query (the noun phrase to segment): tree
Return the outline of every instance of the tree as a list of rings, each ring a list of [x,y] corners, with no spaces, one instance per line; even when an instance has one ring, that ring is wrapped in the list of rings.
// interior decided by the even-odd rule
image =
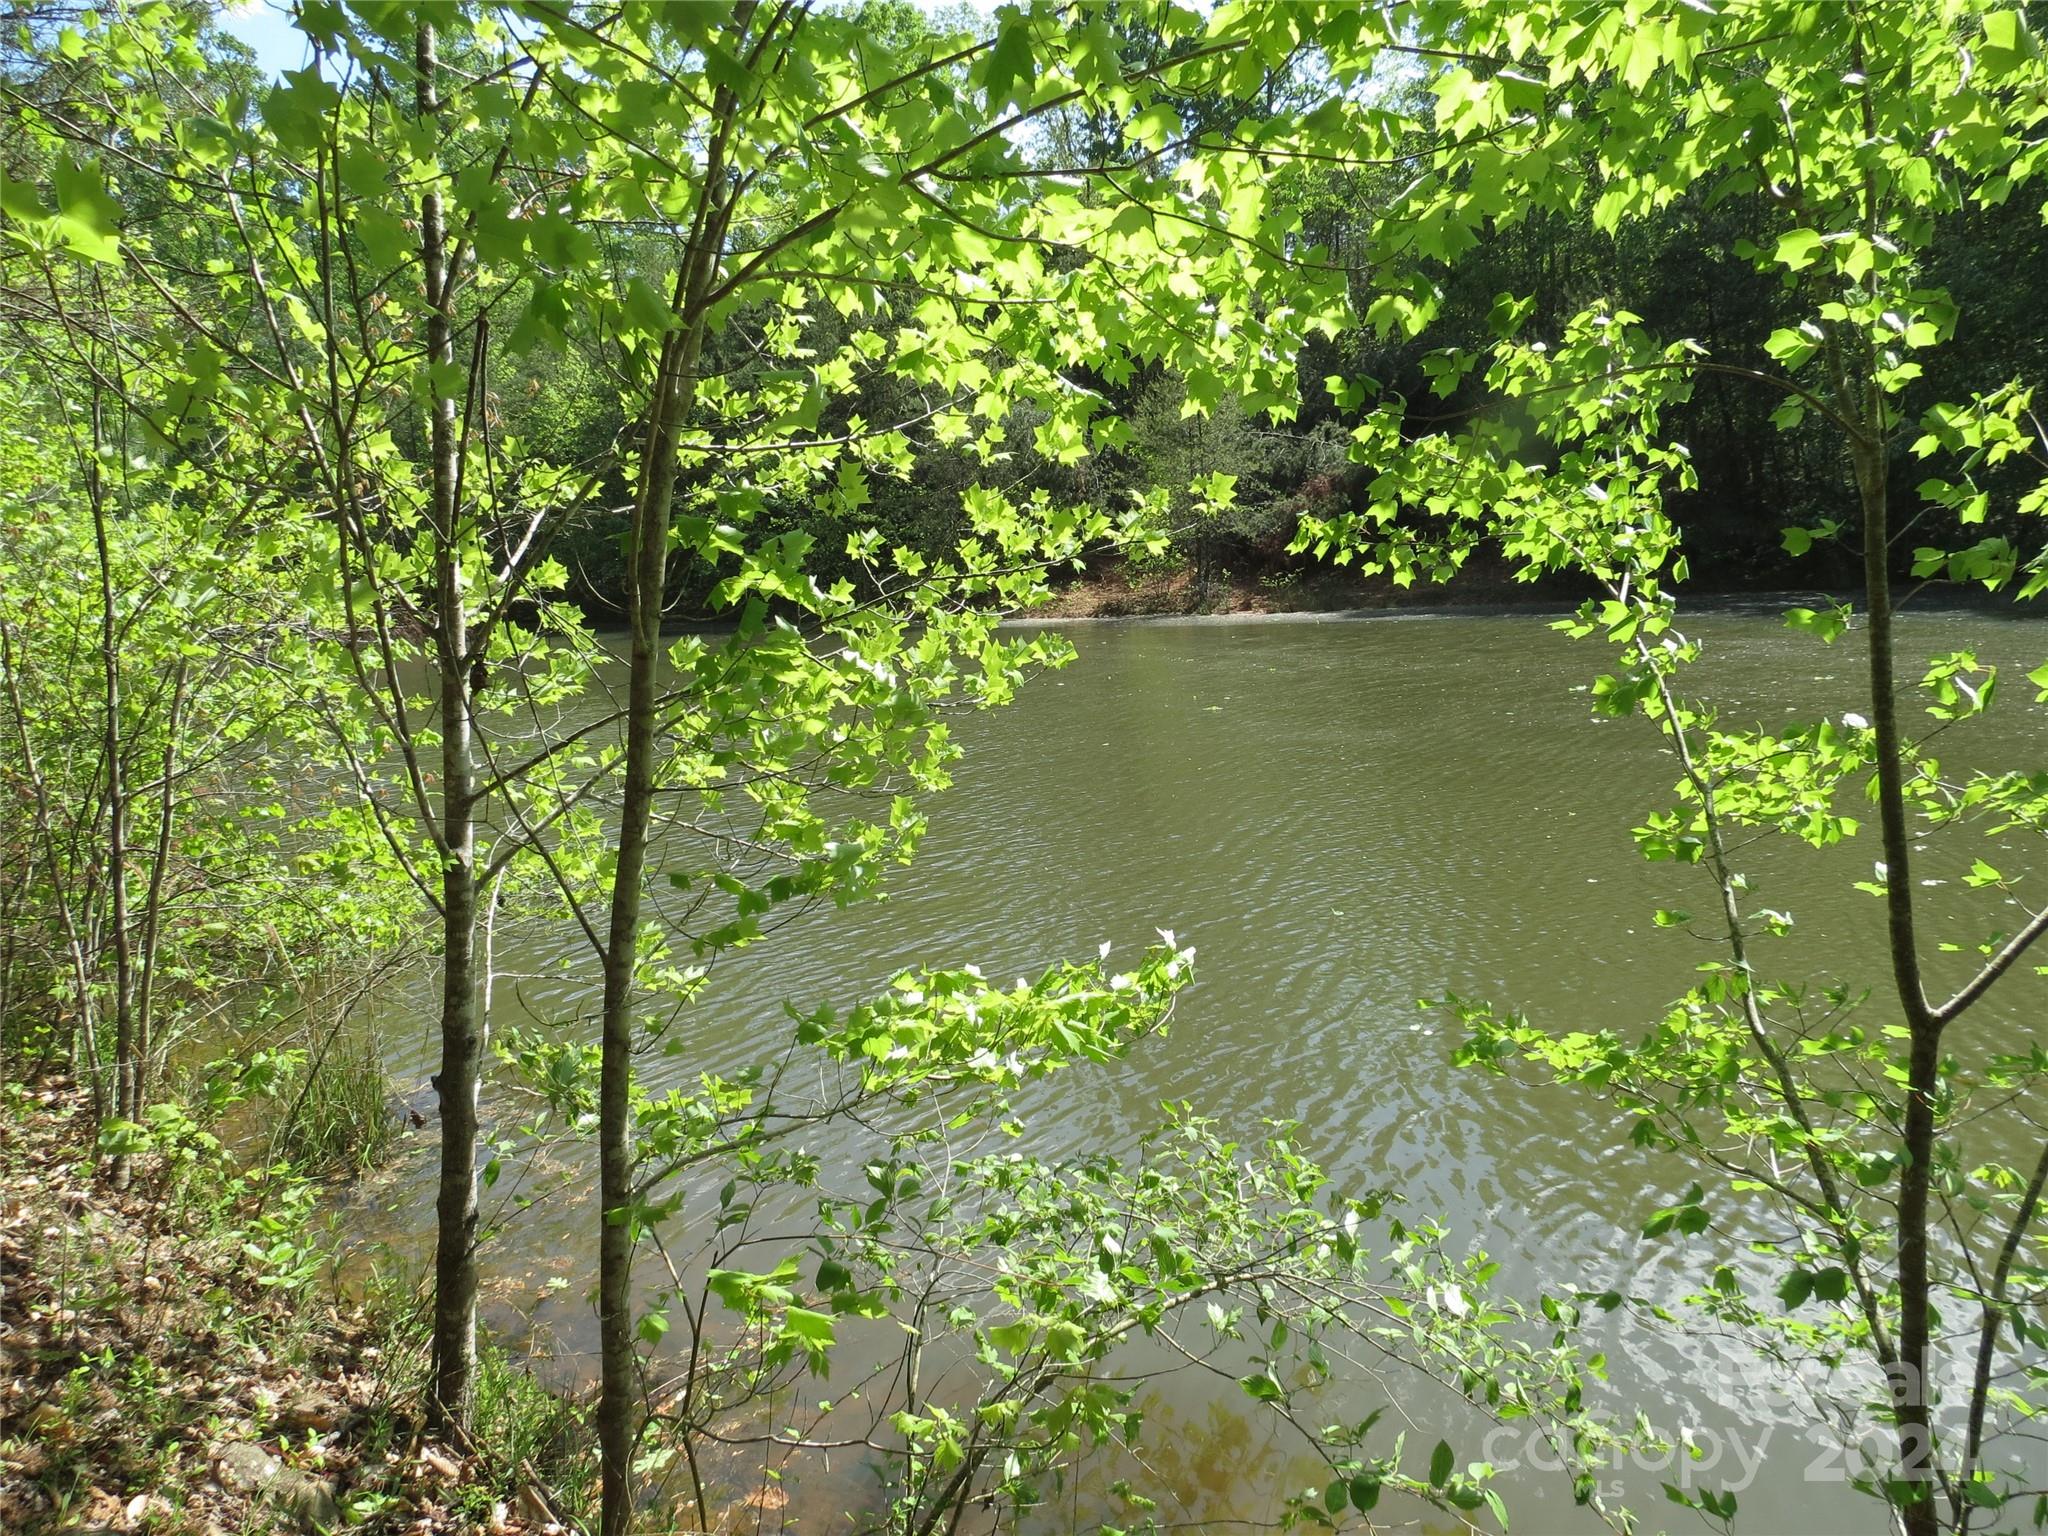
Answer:
[[[706,833],[707,861],[658,870],[691,903],[733,899],[733,920],[692,940],[706,952],[751,939],[768,905],[858,894],[913,843],[922,819],[894,787],[936,787],[949,751],[939,710],[949,693],[1000,701],[1024,669],[1062,655],[1055,642],[997,637],[996,614],[1039,591],[1041,570],[1117,528],[1108,514],[971,487],[962,500],[973,532],[946,561],[854,538],[867,589],[809,580],[803,534],[751,534],[773,497],[853,512],[871,474],[907,471],[919,439],[994,443],[1019,405],[1029,406],[1038,453],[1070,461],[1116,431],[1066,369],[1172,363],[1212,401],[1231,390],[1284,410],[1294,337],[1327,321],[1334,285],[1267,306],[1257,180],[1242,167],[1141,164],[1093,204],[1046,186],[1009,134],[1081,99],[1131,114],[1154,156],[1173,136],[1163,92],[1296,43],[1293,20],[1240,18],[1211,40],[1189,13],[1165,18],[1190,44],[1168,65],[1124,75],[1106,27],[1066,28],[1049,10],[1007,14],[992,37],[880,36],[850,17],[760,7],[576,9],[537,4],[512,11],[315,8],[301,17],[316,61],[249,101],[179,88],[175,123],[164,93],[200,48],[192,17],[162,9],[104,17],[61,35],[82,87],[58,103],[16,102],[52,162],[49,208],[23,183],[8,208],[24,235],[76,265],[125,267],[152,297],[151,325],[122,335],[124,403],[172,459],[290,510],[344,617],[316,689],[357,786],[364,843],[412,883],[441,931],[443,1148],[436,1292],[436,1419],[459,1436],[466,1416],[476,1250],[477,910],[518,854],[545,865],[603,969],[602,1294],[608,1520],[624,1519],[634,1375],[626,1284],[640,1198],[629,1182],[635,1010],[651,980],[687,997],[692,974],[663,964],[642,913],[657,824],[686,823]],[[591,497],[616,484],[628,495],[629,683],[617,742],[598,724],[515,737],[512,722],[545,720],[592,661],[546,592],[561,581],[549,542]],[[574,339],[598,346],[619,381],[630,431],[589,464],[538,461],[495,429],[492,367]],[[753,377],[704,377],[707,337],[732,326],[791,356],[812,303],[873,318],[826,359]],[[662,643],[673,548],[717,577],[710,602],[738,620],[728,639]],[[893,376],[930,396],[912,419],[816,433],[823,404],[867,375]],[[810,787],[883,792],[886,817],[830,823],[809,804]],[[615,786],[617,822],[595,864],[573,845]],[[791,866],[750,883],[727,866],[761,851]],[[602,258],[618,231],[633,235],[634,271]],[[195,267],[221,279],[219,302],[194,290]],[[141,198],[155,214],[146,230],[120,220]]]
[[[231,502],[216,501],[145,453],[114,392],[93,379],[98,359],[79,332],[53,326],[39,337],[10,337],[17,376],[4,406],[12,447],[0,486],[7,514],[0,542],[0,773],[9,788],[0,836],[10,851],[0,903],[0,1037],[24,1074],[59,1061],[75,1066],[91,1095],[97,1143],[117,1186],[157,1118],[156,1092],[173,1052],[231,1019],[282,1029],[318,1014],[340,1015],[405,948],[384,891],[366,883],[335,902],[318,888],[349,839],[330,835],[333,803],[303,749],[313,724],[291,694],[249,683],[293,668],[304,648],[303,565],[282,550],[277,529]]]
[[[512,197],[510,140],[477,136],[445,110],[435,26],[399,18],[398,34],[312,32],[319,61],[252,104],[236,76],[205,70],[207,35],[199,14],[158,7],[88,19],[61,33],[56,52],[72,62],[70,87],[48,102],[13,91],[15,117],[46,165],[49,204],[26,182],[10,183],[11,236],[36,264],[47,308],[27,318],[56,328],[133,425],[129,435],[205,497],[246,496],[269,530],[267,556],[289,558],[301,579],[301,644],[277,682],[326,734],[359,798],[336,822],[359,872],[407,883],[440,930],[442,1167],[438,1230],[433,1417],[459,1437],[467,1421],[477,1282],[477,1102],[484,1049],[477,925],[512,857],[578,803],[519,727],[520,712],[558,706],[579,663],[576,627],[545,599],[562,574],[547,558],[550,531],[597,487],[593,474],[520,455],[494,432],[488,395],[493,305],[523,277],[523,246],[481,268],[475,210],[451,216],[444,185],[462,175],[492,200]],[[63,302],[77,268],[88,286],[118,279],[136,299],[117,325]],[[422,697],[417,659],[429,660],[431,697]],[[519,748],[512,772],[489,755]],[[531,788],[547,802],[536,810],[518,801]]]
[[[1362,1281],[1355,1237],[1285,1138],[1238,1162],[1184,1120],[1171,1133],[1198,1166],[1152,1184],[1107,1160],[972,1171],[965,1217],[934,1192],[952,1128],[989,1125],[1014,1082],[1142,1039],[1185,974],[1171,944],[1129,973],[1076,965],[1006,990],[965,969],[906,977],[889,998],[798,1017],[748,1078],[656,1093],[639,1070],[650,1051],[686,1057],[714,964],[821,903],[863,899],[913,850],[952,756],[948,711],[1002,700],[1065,647],[997,627],[1094,543],[1147,539],[1142,512],[1227,516],[1252,422],[1293,418],[1299,367],[1358,309],[1458,412],[1449,424],[1341,377],[1359,495],[1305,525],[1305,543],[1410,579],[1449,576],[1488,538],[1532,575],[1563,570],[1603,591],[1571,626],[1621,648],[1598,705],[1655,721],[1681,768],[1673,806],[1645,819],[1642,848],[1710,875],[1724,956],[1640,1043],[1549,1034],[1462,999],[1472,1061],[1522,1060],[1608,1089],[1640,1129],[1725,1179],[1648,1223],[1687,1236],[1735,1222],[1776,1255],[1778,1311],[1728,1262],[1699,1301],[1782,1353],[1865,1359],[1885,1376],[1898,1465],[1872,1480],[1916,1536],[2018,1495],[1985,1464],[2008,1368],[2026,1369],[2047,1159],[2009,1168],[1978,1148],[1971,1094],[2023,1107],[2048,1060],[1964,1041],[1949,1026],[2024,969],[2048,911],[1982,943],[1981,964],[1931,996],[1914,839],[1961,822],[2048,828],[2038,775],[1943,771],[1896,703],[1895,481],[1908,455],[1952,464],[1924,483],[1914,573],[2036,594],[2048,557],[2013,541],[2048,498],[2016,465],[2046,453],[2020,383],[1933,397],[1919,358],[1949,350],[1954,306],[1926,277],[1958,213],[1982,221],[2038,184],[2045,67],[2021,12],[1996,4],[1466,7],[1010,8],[955,24],[789,5],[524,4],[305,7],[314,65],[258,91],[213,63],[202,17],[166,6],[80,18],[37,43],[64,64],[46,80],[9,79],[8,323],[78,379],[77,515],[52,546],[89,554],[89,672],[40,673],[92,702],[95,758],[77,778],[106,857],[72,866],[57,853],[34,698],[9,699],[38,879],[112,936],[69,960],[80,1008],[110,1001],[115,1106],[140,1103],[155,896],[129,908],[135,849],[167,836],[199,660],[142,689],[123,628],[167,597],[125,563],[170,538],[248,538],[246,580],[264,591],[261,662],[353,791],[320,825],[336,861],[407,887],[439,939],[442,1052],[433,1419],[460,1439],[471,1389],[490,920],[518,876],[582,936],[602,983],[595,1040],[500,1042],[597,1132],[604,1529],[625,1530],[650,1411],[651,1349],[679,1308],[697,1344],[714,1297],[756,1338],[677,1413],[685,1452],[721,1382],[761,1391],[828,1357],[840,1321],[940,1301],[985,1368],[967,1421],[926,1400],[904,1404],[900,1526],[933,1531],[982,1495],[1023,1503],[1087,1432],[1120,1434],[1128,1405],[1086,1379],[1123,1335],[1283,1277],[1315,1297],[1250,1337],[1219,1303],[1217,1337],[1261,1352],[1244,1391],[1283,1409],[1285,1336],[1359,1322],[1399,1283],[1433,1298],[1405,1341],[1500,1411],[1545,1412],[1584,1451],[1576,1365],[1553,1350],[1488,1354],[1461,1269]],[[1673,415],[1706,382],[1768,392],[1780,424],[1842,445],[1844,508],[1785,530],[1789,549],[1860,540],[1870,696],[1852,718],[1743,732],[1679,690],[1698,648],[1674,628],[1685,563],[1664,499],[1695,484]],[[1624,293],[1573,313],[1470,275],[1483,240],[1517,273],[1614,234],[1653,244],[1694,203],[1727,210],[1732,252],[1784,310],[1755,357],[1654,337]],[[1840,842],[1858,783],[1876,803],[1894,1018],[1866,1028],[1850,988],[1762,969],[1786,915],[1758,905],[1739,863],[1741,828]],[[814,1245],[755,1268],[741,1189],[810,1189],[804,1128],[850,1113],[887,1119],[865,1196],[831,1190]],[[606,658],[563,602],[565,534],[622,518],[623,697],[594,703]],[[945,460],[945,538],[915,547],[873,527],[877,488]],[[635,1258],[677,1232],[686,1211],[719,1276],[636,1316]],[[1361,1448],[1370,1424],[1318,1443],[1334,1475],[1312,1519],[1368,1507],[1395,1470]],[[1341,262],[1311,241],[1324,215],[1276,166],[1372,177]],[[521,437],[506,389],[548,375],[574,400],[609,392],[599,426]],[[1161,382],[1217,430],[1140,444],[1112,406]],[[1941,731],[1989,707],[1989,671],[1958,653],[1923,679]],[[1142,468],[1134,512],[1088,504],[1077,465],[1115,451]],[[1097,1239],[1201,1209],[1205,1240],[1130,1260]],[[1462,1510],[1485,1498],[1443,1445],[1412,1490]],[[1412,355],[1447,310],[1485,345]],[[1933,1315],[1958,1297],[1976,1316],[1974,1344],[1946,1345]],[[686,1171],[732,1169],[730,1193],[691,1209]],[[1816,607],[1792,622],[1831,641],[1849,620]],[[680,594],[721,628],[670,633]],[[1768,1233],[1748,1195],[1792,1218],[1796,1243]],[[976,1293],[979,1263],[1030,1278]],[[791,1060],[827,1087],[793,1093]]]
[[[1967,651],[1936,659],[1920,683],[1932,727],[1914,736],[1899,701],[1896,589],[1908,527],[1912,575],[2031,597],[2048,586],[2043,551],[1974,535],[1991,502],[1979,476],[2022,458],[2048,464],[2024,381],[1984,380],[1958,401],[1928,395],[1920,359],[1954,336],[1955,304],[1925,274],[1960,213],[2038,197],[2045,66],[2023,10],[2012,5],[1751,5],[1640,18],[1626,6],[1518,8],[1512,16],[1437,8],[1421,24],[1439,133],[1430,166],[1384,223],[1382,249],[1412,281],[1382,294],[1386,321],[1419,326],[1432,305],[1429,269],[1533,209],[1590,215],[1606,231],[1650,217],[1704,180],[1714,197],[1752,204],[1766,232],[1736,252],[1779,280],[1796,313],[1749,358],[1651,338],[1626,308],[1582,312],[1549,345],[1519,339],[1529,301],[1503,296],[1497,345],[1430,361],[1442,393],[1483,376],[1489,402],[1465,428],[1404,441],[1400,406],[1381,406],[1358,427],[1355,456],[1375,467],[1368,506],[1309,526],[1308,542],[1405,573],[1453,570],[1480,532],[1499,538],[1528,574],[1573,569],[1604,589],[1569,628],[1614,642],[1620,666],[1593,689],[1598,708],[1655,722],[1680,764],[1675,803],[1636,829],[1645,856],[1699,864],[1711,879],[1722,960],[1635,1045],[1608,1034],[1556,1036],[1478,1004],[1453,1001],[1473,1031],[1468,1059],[1520,1059],[1603,1089],[1636,1118],[1636,1140],[1689,1154],[1726,1183],[1650,1220],[1649,1232],[1701,1233],[1720,1221],[1779,1259],[1778,1310],[1756,1296],[1726,1251],[1698,1305],[1756,1332],[1773,1354],[1865,1359],[1879,1377],[1871,1406],[1894,1430],[1896,1460],[1869,1477],[1907,1533],[1959,1530],[2029,1491],[1993,1470],[1985,1454],[2003,1411],[2024,1417],[2030,1398],[2001,1384],[2031,1347],[2047,1148],[2005,1165],[1998,1113],[2023,1117],[2039,1087],[2040,1055],[1953,1027],[2019,971],[2048,914],[1941,950],[1979,956],[1966,970],[1930,956],[1916,845],[1971,822],[1992,833],[2043,827],[2038,779],[2028,773],[1943,769],[1929,743],[1990,707],[1996,675]],[[1846,460],[1856,518],[1784,529],[1794,554],[1834,538],[1860,545],[1867,702],[1839,719],[1744,731],[1678,687],[1701,646],[1675,629],[1675,591],[1686,571],[1662,497],[1693,482],[1688,458],[1663,430],[1665,410],[1708,377],[1771,392],[1779,425],[1825,421]],[[1750,828],[1826,847],[1859,830],[1847,802],[1862,792],[1874,803],[1881,856],[1867,888],[1881,904],[1891,976],[1882,1018],[1862,1023],[1853,986],[1764,968],[1791,917],[1760,905],[1738,859]],[[1848,608],[1792,609],[1787,623],[1832,643],[1851,622]],[[2006,490],[2016,529],[2048,508],[2048,486],[2024,479]],[[1920,482],[1903,523],[1895,482],[1913,459],[1956,466]],[[1462,527],[1439,541],[1395,524],[1405,506]],[[2005,886],[2009,877],[1977,858],[1963,883]],[[1958,1337],[1944,1317],[1952,1305],[1979,1319]],[[1798,1235],[1778,1239],[1751,1196]]]
[[[1257,184],[1219,170],[1209,177],[1213,205],[1192,213],[1171,177],[1137,177],[1108,208],[1045,187],[1010,137],[1050,110],[1086,98],[1134,112],[1155,151],[1168,138],[1167,69],[1125,75],[1101,21],[1070,29],[1040,7],[1005,13],[993,36],[891,38],[850,17],[740,4],[728,14],[633,8],[599,19],[537,6],[547,42],[532,46],[551,95],[612,130],[586,145],[595,170],[575,217],[636,220],[666,232],[676,254],[666,302],[640,284],[622,318],[646,389],[628,537],[629,674],[619,808],[603,954],[600,1303],[605,1530],[625,1529],[639,1389],[628,1278],[647,1193],[633,1178],[635,1014],[651,976],[642,907],[658,794],[682,792],[717,820],[729,790],[744,789],[764,808],[750,841],[777,849],[794,867],[751,887],[714,866],[665,871],[678,890],[738,886],[738,926],[697,938],[699,952],[750,938],[757,911],[794,899],[853,895],[874,879],[873,856],[915,834],[908,809],[827,839],[804,785],[869,788],[893,772],[932,786],[945,752],[935,705],[955,687],[955,657],[974,660],[983,697],[1002,698],[1023,665],[1059,654],[1038,642],[998,640],[994,617],[1034,594],[1041,569],[1112,529],[1106,515],[969,493],[975,534],[945,563],[856,534],[877,598],[804,580],[808,539],[780,534],[749,550],[733,533],[762,507],[764,485],[853,509],[866,500],[868,467],[909,468],[914,422],[814,438],[820,400],[861,372],[894,374],[937,395],[922,418],[940,443],[1001,426],[1018,400],[1037,406],[1039,451],[1076,458],[1103,434],[1096,397],[1062,375],[1076,363],[1110,371],[1168,357],[1202,379],[1212,398],[1232,385],[1277,409],[1285,404],[1288,342],[1317,312],[1261,306],[1237,229],[1258,224]],[[889,296],[913,317],[892,337],[866,329],[809,378],[708,388],[699,368],[711,330],[750,320],[771,337],[815,301],[853,314]],[[661,644],[672,543],[710,564],[735,560],[712,600],[740,618],[731,644]],[[1186,54],[1188,80],[1292,26],[1243,20]],[[681,701],[664,701],[671,667],[683,680]],[[768,603],[786,604],[800,622],[770,620]]]

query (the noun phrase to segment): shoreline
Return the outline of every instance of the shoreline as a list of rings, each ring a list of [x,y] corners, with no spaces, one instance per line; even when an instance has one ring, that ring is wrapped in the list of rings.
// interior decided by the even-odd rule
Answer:
[[[1261,608],[1249,607],[1194,611],[1149,610],[1121,611],[1114,608],[1060,608],[1058,604],[1004,618],[1001,627],[1049,628],[1070,625],[1146,624],[1150,625],[1314,624],[1459,618],[1566,617],[1576,613],[1578,603],[1560,595],[1546,594],[1519,601],[1501,599],[1328,607]],[[1854,602],[1858,593],[1791,589],[1767,591],[1720,591],[1680,594],[1679,614],[1774,618],[1790,607]],[[1916,614],[1973,614],[2000,621],[2022,623],[2048,620],[2048,606],[2024,607],[1963,590],[1916,595],[1917,600],[1900,608],[1900,616],[1909,623]]]

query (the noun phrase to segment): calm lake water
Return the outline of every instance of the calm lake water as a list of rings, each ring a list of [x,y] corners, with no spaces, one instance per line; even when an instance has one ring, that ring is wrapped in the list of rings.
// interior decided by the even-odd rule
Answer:
[[[1697,1251],[1638,1237],[1644,1219],[1692,1180],[1686,1166],[1630,1146],[1620,1120],[1592,1093],[1535,1089],[1450,1065],[1455,1038],[1415,1000],[1449,991],[1504,1000],[1554,1028],[1635,1027],[1655,1017],[1711,951],[1685,932],[1654,927],[1656,908],[1707,906],[1704,876],[1639,859],[1628,829],[1666,799],[1675,768],[1648,725],[1591,719],[1584,688],[1608,653],[1551,632],[1542,616],[1073,625],[1079,661],[1030,685],[1013,708],[959,720],[957,789],[935,800],[923,854],[880,904],[815,915],[719,968],[675,1075],[740,1066],[783,1028],[781,1003],[858,1000],[908,965],[976,962],[998,977],[1093,953],[1105,939],[1130,954],[1165,927],[1197,947],[1197,984],[1182,998],[1172,1032],[1111,1069],[1073,1069],[1036,1100],[1039,1131],[1058,1150],[1120,1145],[1178,1098],[1250,1136],[1267,1116],[1301,1121],[1301,1142],[1345,1184],[1391,1186],[1504,1263],[1497,1285],[1511,1293],[1574,1283],[1675,1298],[1696,1282]],[[1696,1480],[1740,1487],[1745,1530],[1826,1533],[1874,1530],[1878,1511],[1826,1475],[1837,1465],[1783,1400],[1738,1370],[1739,1353],[1702,1332],[1616,1332],[1607,1335],[1614,1402],[1715,1450]],[[1176,1379],[1151,1399],[1167,1519],[1207,1525],[1272,1514],[1309,1468],[1238,1402]],[[1858,710],[1858,635],[1823,649],[1761,609],[1689,618],[1710,646],[1700,688],[1742,720]],[[591,1185],[582,1179],[510,1222],[490,1254],[495,1324],[540,1338],[571,1367],[590,1336]],[[1878,903],[1850,889],[1878,854],[1872,832],[1827,855],[1767,847],[1748,859],[1768,905],[1791,909],[1808,972],[1877,981]],[[2048,653],[2048,628],[1978,616],[1926,615],[1906,623],[1909,661],[1969,644],[2012,670],[2000,711],[1952,755],[2015,766],[2041,760],[2042,720],[2019,676]],[[595,992],[548,972],[576,943],[566,934],[525,936],[499,962],[534,975],[498,998],[499,1020],[587,1017]],[[421,1144],[374,1192],[371,1229],[414,1246],[431,1217],[430,1146]],[[1558,1479],[1526,1468],[1508,1480],[1517,1531],[1594,1530]],[[1966,892],[1957,878],[1983,843],[1932,846],[1914,876],[1946,883],[1926,894],[1974,917],[1952,935],[1974,942],[2000,897]],[[1423,1459],[1442,1428],[1456,1427],[1461,1461],[1479,1456],[1482,1434],[1437,1392],[1394,1385],[1354,1393],[1394,1392]],[[428,1010],[394,998],[381,1010],[393,1074],[419,1082],[435,1061]],[[1659,1491],[1677,1470],[1638,1467],[1611,1474],[1651,1524],[1689,1522]],[[2027,975],[1975,1027],[2032,1038],[2045,986]],[[845,1529],[823,1517],[837,1489],[824,1489],[801,1529]],[[1527,1454],[1520,1436],[1487,1446],[1497,1465]]]

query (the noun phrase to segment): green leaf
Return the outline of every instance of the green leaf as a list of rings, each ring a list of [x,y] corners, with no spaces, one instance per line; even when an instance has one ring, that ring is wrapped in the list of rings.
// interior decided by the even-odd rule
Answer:
[[[851,1270],[841,1262],[828,1257],[821,1260],[817,1269],[816,1284],[819,1290],[827,1294],[833,1294],[851,1290],[853,1286],[853,1276]]]
[[[803,1342],[807,1349],[823,1351],[835,1342],[835,1321],[832,1315],[794,1306],[787,1308],[784,1317],[784,1326],[789,1333]]]
[[[1509,1513],[1505,1501],[1498,1492],[1491,1488],[1487,1488],[1481,1491],[1485,1502],[1493,1514],[1503,1536],[1507,1536],[1510,1529]]]
[[[2028,26],[2025,13],[2017,8],[1990,10],[1983,18],[1983,42],[1978,51],[1979,62],[2001,75],[2040,56],[2040,45]]]
[[[33,187],[29,183],[8,176],[0,170],[0,213],[19,222],[39,222],[50,218],[49,211],[38,198]]]
[[[1028,105],[1037,74],[1037,65],[1033,52],[1030,30],[1025,16],[1015,6],[1005,6],[998,14],[999,18],[995,41],[986,59],[983,81],[990,110],[998,110],[1009,105]]]
[[[1815,635],[1825,643],[1831,644],[1847,629],[1849,612],[1846,606],[1838,605],[1825,610],[1797,607],[1786,610],[1783,621],[1787,628]]]
[[[119,261],[118,210],[96,170],[67,155],[58,160],[53,169],[53,187],[57,204],[58,231],[68,248],[91,261],[107,263]]]
[[[986,1331],[989,1341],[1014,1356],[1020,1356],[1029,1346],[1036,1332],[1028,1322],[1014,1321],[1009,1323],[990,1326]]]
[[[1283,1399],[1285,1394],[1283,1389],[1270,1373],[1258,1372],[1240,1379],[1240,1385],[1246,1395],[1260,1402],[1271,1402]]]
[[[625,312],[635,327],[651,335],[661,335],[673,321],[670,306],[662,294],[644,277],[636,274],[628,278],[624,299]]]
[[[1825,338],[1818,328],[1809,321],[1797,327],[1782,328],[1772,333],[1765,343],[1765,353],[1785,367],[1788,372],[1796,371],[1818,351]]]
[[[1130,131],[1133,138],[1155,152],[1164,149],[1179,130],[1181,121],[1177,113],[1169,105],[1156,105],[1134,117]]]
[[[1432,1487],[1440,1488],[1449,1480],[1454,1466],[1455,1454],[1447,1440],[1439,1440],[1431,1455],[1428,1480]]]
[[[1793,271],[1799,271],[1812,264],[1817,258],[1825,242],[1821,233],[1807,229],[1797,229],[1788,232],[1779,238],[1774,255],[1776,261]]]

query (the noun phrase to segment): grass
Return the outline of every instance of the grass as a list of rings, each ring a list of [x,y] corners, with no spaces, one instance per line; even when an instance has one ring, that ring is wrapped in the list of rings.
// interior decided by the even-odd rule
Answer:
[[[315,1174],[359,1174],[383,1162],[400,1132],[390,1104],[389,1083],[375,1039],[365,1030],[336,1029],[323,1048],[307,1052],[294,1097],[274,1142],[276,1154],[297,1168]]]
[[[548,1387],[523,1363],[489,1339],[480,1339],[475,1380],[475,1441],[486,1472],[484,1484],[505,1487],[538,1482],[557,1517],[573,1524],[595,1513],[598,1465],[589,1409],[585,1403]]]

